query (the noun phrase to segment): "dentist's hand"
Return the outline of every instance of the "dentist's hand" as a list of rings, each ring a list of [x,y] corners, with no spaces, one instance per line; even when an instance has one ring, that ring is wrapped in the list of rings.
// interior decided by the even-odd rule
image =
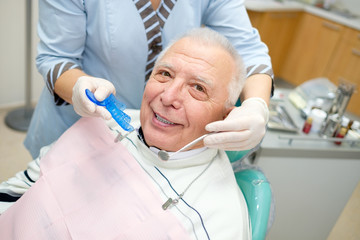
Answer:
[[[85,93],[85,89],[89,89],[90,91],[94,93],[96,99],[101,101],[108,97],[111,93],[115,94],[115,88],[112,83],[104,79],[86,76],[83,76],[78,79],[73,88],[72,93],[72,102],[75,112],[84,117],[101,117],[107,120],[111,119],[111,115],[103,106],[98,106],[89,100]]]
[[[259,144],[266,132],[266,126],[269,116],[269,111],[267,105],[263,99],[259,98],[249,98],[244,101],[240,107],[234,108],[224,120],[210,123],[205,127],[206,130],[212,132],[219,132],[219,133],[208,136],[204,139],[205,146],[212,148],[217,148],[225,150],[238,151],[247,150],[252,148]]]

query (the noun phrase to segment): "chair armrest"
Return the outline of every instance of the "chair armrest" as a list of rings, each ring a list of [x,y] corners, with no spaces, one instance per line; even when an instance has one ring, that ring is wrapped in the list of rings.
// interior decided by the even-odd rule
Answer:
[[[260,171],[255,169],[245,169],[235,173],[236,180],[239,186],[242,191],[246,201],[248,207],[249,215],[251,223],[252,231],[252,240],[261,240],[265,239],[269,218],[271,204],[272,194],[271,190],[270,185],[264,174]]]

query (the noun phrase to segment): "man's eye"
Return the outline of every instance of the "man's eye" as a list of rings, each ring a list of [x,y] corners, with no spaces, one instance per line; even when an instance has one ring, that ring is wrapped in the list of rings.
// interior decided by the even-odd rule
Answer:
[[[171,77],[170,73],[166,71],[162,71],[161,74],[163,76],[167,77]]]
[[[197,91],[204,92],[205,92],[205,89],[200,85],[196,84],[194,87]]]

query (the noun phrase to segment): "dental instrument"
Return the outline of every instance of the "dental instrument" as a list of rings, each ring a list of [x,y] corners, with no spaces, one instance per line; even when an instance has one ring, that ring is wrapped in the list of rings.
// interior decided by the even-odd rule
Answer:
[[[161,150],[158,152],[158,156],[160,159],[165,161],[171,159],[169,158],[175,155],[184,150],[185,150],[194,145],[205,138],[205,137],[215,133],[218,133],[216,132],[212,132],[203,135],[189,143],[177,151],[170,154],[166,151],[165,150]]]
[[[115,139],[115,142],[121,141],[124,138],[131,132],[134,131],[134,127],[130,124],[131,119],[132,118],[121,110],[125,110],[126,106],[125,104],[121,102],[112,94],[110,94],[107,98],[102,101],[98,101],[95,97],[93,93],[88,89],[86,89],[85,92],[90,101],[94,103],[99,106],[104,106],[110,113],[115,121],[126,131],[128,131],[128,133],[123,136],[120,131],[119,133]]]

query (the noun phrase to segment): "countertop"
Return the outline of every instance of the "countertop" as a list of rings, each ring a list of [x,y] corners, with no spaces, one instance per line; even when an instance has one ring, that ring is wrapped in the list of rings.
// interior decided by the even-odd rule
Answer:
[[[271,100],[272,102],[276,101],[279,105],[283,105],[300,131],[294,133],[276,130],[268,130],[261,144],[259,151],[261,156],[278,157],[292,157],[311,158],[344,159],[356,159],[360,160],[360,143],[342,142],[342,145],[337,145],[332,141],[325,141],[318,134],[314,133],[304,134],[301,130],[305,120],[301,117],[300,112],[286,97],[291,90],[287,89],[276,89],[275,91],[281,92],[281,95],[286,96],[279,100]],[[356,121],[360,119],[352,119]]]
[[[360,31],[360,18],[352,18],[346,17],[330,11],[317,7],[303,3],[295,1],[288,1],[256,0],[245,0],[245,5],[246,9],[253,11],[265,12],[268,11],[303,11],[323,18],[343,25]]]

